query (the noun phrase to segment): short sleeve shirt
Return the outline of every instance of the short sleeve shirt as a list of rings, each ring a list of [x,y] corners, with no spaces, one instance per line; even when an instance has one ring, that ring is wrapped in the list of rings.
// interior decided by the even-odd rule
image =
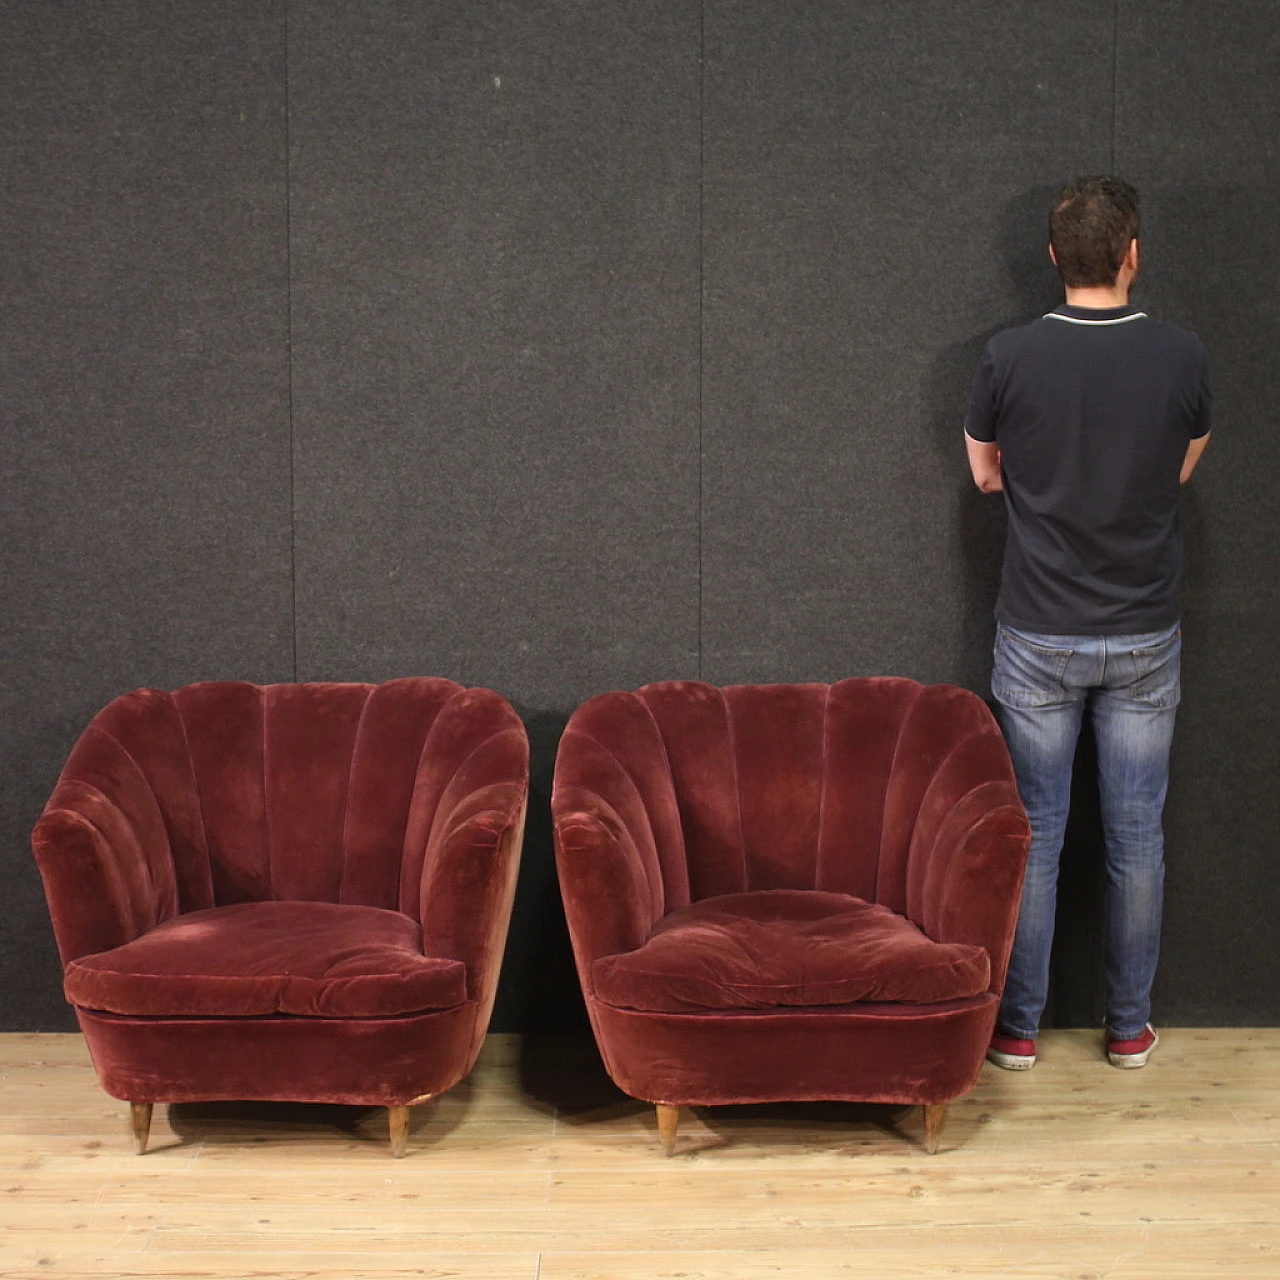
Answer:
[[[1011,627],[1050,634],[1130,634],[1159,630],[1178,621],[1182,547],[1179,507],[1179,475],[1189,442],[1210,432],[1211,398],[1205,349],[1197,337],[1128,307],[1103,310],[1063,306],[1030,324],[1002,332],[990,340],[976,371],[965,431],[973,440],[998,444],[1009,525],[996,617]]]

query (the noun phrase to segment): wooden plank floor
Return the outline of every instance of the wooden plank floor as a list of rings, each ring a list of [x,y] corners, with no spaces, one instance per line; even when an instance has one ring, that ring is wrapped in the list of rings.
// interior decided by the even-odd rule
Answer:
[[[101,1093],[78,1035],[0,1035],[0,1276],[9,1277],[447,1277],[516,1280],[752,1280],[782,1277],[967,1277],[1165,1280],[1169,1277],[1280,1278],[1280,1030],[1174,1030],[1167,1030],[1147,1070],[1121,1073],[1104,1064],[1097,1032],[1047,1033],[1035,1071],[1015,1075],[987,1067],[976,1092],[952,1106],[939,1155],[922,1152],[920,1111],[831,1104],[718,1109],[684,1114],[676,1155],[661,1156],[653,1111],[623,1098],[604,1080],[589,1044],[579,1039],[492,1037],[471,1080],[413,1114],[408,1158],[389,1157],[384,1111],[254,1104],[157,1107],[149,1154],[133,1155],[125,1106]]]

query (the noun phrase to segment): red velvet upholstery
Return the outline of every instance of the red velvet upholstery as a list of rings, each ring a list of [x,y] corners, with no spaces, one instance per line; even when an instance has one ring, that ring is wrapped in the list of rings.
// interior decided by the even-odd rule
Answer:
[[[263,1099],[399,1106],[450,1087],[469,1071],[487,1028],[514,891],[528,789],[528,743],[520,719],[497,693],[418,677],[379,685],[199,683],[174,692],[141,689],[117,699],[96,716],[75,746],[32,838],[73,1003],[105,1089],[134,1102]]]
[[[822,685],[716,687],[673,681],[595,698],[574,712],[560,744],[552,799],[559,875],[580,979],[605,1065],[620,1088],[650,1102],[689,1104],[831,1099],[909,1104],[947,1102],[975,1084],[995,1017],[1011,946],[1029,833],[1002,737],[985,703],[962,688],[880,677]]]

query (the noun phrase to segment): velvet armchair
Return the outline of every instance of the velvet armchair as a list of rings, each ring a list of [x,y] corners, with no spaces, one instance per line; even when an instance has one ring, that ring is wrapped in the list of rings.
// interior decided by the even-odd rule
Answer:
[[[130,1102],[138,1152],[145,1150],[153,1103],[223,1100],[307,1101],[388,1107],[393,1155],[404,1155],[410,1106],[448,1089],[470,1071],[488,1025],[513,897],[528,791],[528,746],[523,724],[500,695],[441,679],[411,678],[376,685],[201,683],[170,692],[144,688],[117,698],[97,715],[76,743],[32,836],[64,971],[64,984],[106,1092]]]
[[[558,872],[580,981],[604,1066],[622,1091],[655,1105],[663,1145],[672,1150],[681,1106],[830,1099],[924,1106],[926,1149],[936,1151],[947,1104],[975,1085],[995,1019],[1013,936],[1029,833],[1002,736],[986,704],[964,689],[895,678],[859,678],[831,684],[720,687],[673,681],[593,698],[570,717],[558,752],[552,801]]]

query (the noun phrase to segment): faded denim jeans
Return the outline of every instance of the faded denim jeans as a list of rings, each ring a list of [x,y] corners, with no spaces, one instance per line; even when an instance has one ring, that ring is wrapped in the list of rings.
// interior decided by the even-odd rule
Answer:
[[[1073,761],[1084,715],[1090,714],[1097,746],[1099,791],[1106,850],[1106,1025],[1109,1036],[1122,1040],[1139,1036],[1150,1018],[1150,992],[1159,953],[1164,877],[1162,813],[1167,791],[1170,748],[1180,691],[1181,630],[1178,624],[1154,633],[1119,636],[1066,636],[1025,633],[1000,624],[996,635],[992,689],[1033,834],[1011,962],[998,1021],[1003,1034],[1034,1039],[1047,997],[1060,857],[1069,807]]]

